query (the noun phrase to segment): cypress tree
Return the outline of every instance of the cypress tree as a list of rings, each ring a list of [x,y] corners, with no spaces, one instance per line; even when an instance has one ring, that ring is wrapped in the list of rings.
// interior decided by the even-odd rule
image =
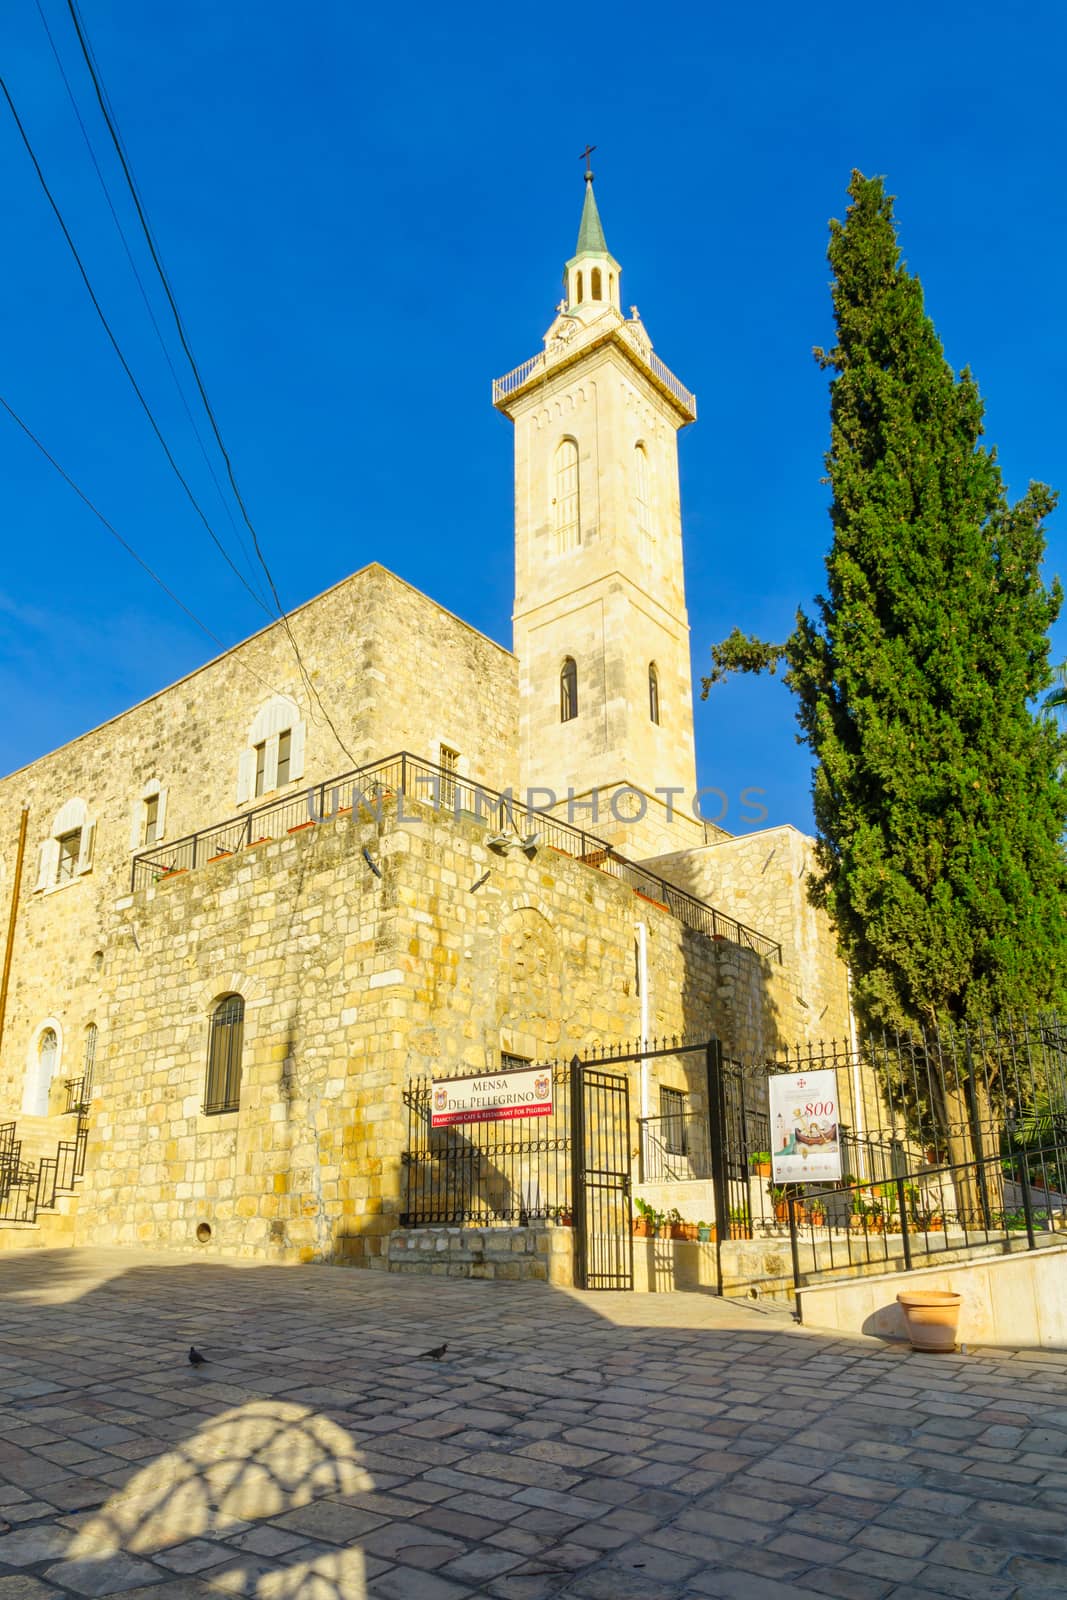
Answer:
[[[1033,716],[1030,702],[1051,683],[1047,633],[1059,610],[1061,590],[1042,581],[1043,522],[1055,505],[1055,494],[1039,483],[1009,506],[994,451],[982,447],[983,405],[969,370],[954,375],[924,305],[921,283],[901,262],[892,207],[881,181],[853,173],[846,221],[831,223],[830,251],[837,343],[815,356],[832,375],[829,474],[833,531],[825,591],[783,646],[734,633],[715,648],[704,692],[732,670],[772,671],[783,661],[805,739],[816,757],[813,790],[820,867],[811,892],[828,909],[852,972],[858,1008],[866,1021],[898,1026],[968,1022],[1002,1012],[1062,1005],[1065,996],[1064,927],[1065,858],[1060,843],[1067,817],[1063,738],[1048,720]]]

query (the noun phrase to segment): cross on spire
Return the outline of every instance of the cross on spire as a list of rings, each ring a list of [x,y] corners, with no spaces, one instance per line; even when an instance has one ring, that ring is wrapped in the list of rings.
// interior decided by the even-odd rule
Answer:
[[[591,182],[593,178],[593,174],[591,170],[589,157],[598,148],[587,143],[586,147],[580,155],[579,159],[584,160],[586,167],[585,176],[586,182]]]

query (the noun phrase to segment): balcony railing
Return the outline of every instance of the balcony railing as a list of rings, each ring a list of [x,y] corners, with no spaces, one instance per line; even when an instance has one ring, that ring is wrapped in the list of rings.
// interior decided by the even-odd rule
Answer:
[[[645,358],[645,360],[656,377],[695,418],[696,414],[696,398],[679,380],[651,349]]]
[[[655,1117],[639,1119],[640,1139],[640,1182],[651,1183],[709,1179],[712,1175],[708,1113],[702,1112],[681,1112]]]
[[[546,359],[544,352],[539,352],[502,377],[493,381],[493,404],[498,403],[519,389],[537,372],[544,367]]]
[[[635,334],[631,323],[614,324],[627,334],[627,345],[654,376],[695,419],[696,415],[696,398],[669,369],[640,334]],[[547,353],[542,351],[529,358],[503,377],[494,380],[492,394],[494,406],[522,388],[537,374],[546,370],[550,359],[556,352]],[[597,321],[574,336],[564,347],[565,353],[569,355],[602,337],[605,331]]]
[[[550,813],[527,805],[512,791],[499,792],[466,779],[431,762],[403,752],[250,810],[245,814],[138,855],[132,863],[132,887],[135,892],[160,881],[352,812],[354,808],[381,818],[386,799],[406,798],[458,816],[486,823],[519,846],[519,833],[536,834],[536,847],[546,845],[613,876],[709,939],[728,941],[780,962],[781,944],[730,917],[640,865],[627,860],[607,842]]]

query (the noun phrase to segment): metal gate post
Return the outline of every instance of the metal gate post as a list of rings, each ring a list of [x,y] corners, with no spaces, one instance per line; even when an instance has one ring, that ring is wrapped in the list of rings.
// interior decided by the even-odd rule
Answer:
[[[721,1248],[724,1236],[729,1237],[729,1213],[726,1162],[727,1133],[726,1124],[726,1107],[721,1042],[714,1038],[708,1041],[706,1053],[709,1133],[717,1240],[716,1255],[718,1283],[718,1293],[722,1293],[723,1286]]]
[[[584,1289],[586,1285],[587,1266],[585,1172],[585,1153],[586,1141],[583,1073],[579,1057],[575,1053],[570,1063],[571,1183],[571,1201],[575,1286]]]

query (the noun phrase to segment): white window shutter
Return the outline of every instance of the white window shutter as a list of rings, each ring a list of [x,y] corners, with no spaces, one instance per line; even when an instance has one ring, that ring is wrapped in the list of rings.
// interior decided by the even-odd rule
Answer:
[[[255,752],[249,748],[241,752],[239,762],[237,792],[237,804],[243,803],[249,800],[252,796],[255,773]]]
[[[49,846],[52,841],[46,841],[38,847],[37,868],[36,880],[34,886],[34,892],[42,891],[49,883]]]
[[[303,776],[304,768],[306,723],[302,720],[293,724],[291,731],[290,764],[290,780],[298,780]]]
[[[264,772],[264,793],[273,792],[277,787],[278,758],[279,754],[279,733],[272,733],[266,741]]]
[[[129,843],[130,849],[135,851],[140,849],[142,841],[142,821],[144,810],[144,800],[138,800],[133,803],[131,810],[131,822]]]
[[[157,829],[157,839],[163,839],[165,832],[167,791],[161,788],[158,792]]]
[[[87,822],[81,832],[80,848],[76,871],[80,874],[90,871],[92,867],[96,827],[95,822]]]

